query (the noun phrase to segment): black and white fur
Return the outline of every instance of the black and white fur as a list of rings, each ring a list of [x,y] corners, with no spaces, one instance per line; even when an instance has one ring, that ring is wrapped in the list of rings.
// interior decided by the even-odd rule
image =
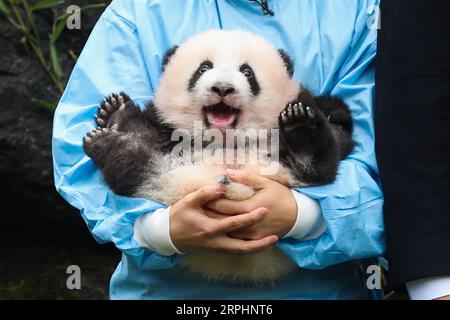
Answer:
[[[147,198],[171,204],[204,185],[213,184],[229,165],[214,165],[185,161],[182,156],[177,160],[169,159],[169,155],[176,142],[170,140],[174,129],[184,129],[193,133],[193,121],[202,121],[206,128],[245,128],[270,129],[275,128],[280,129],[279,172],[271,178],[291,187],[326,184],[334,181],[339,162],[349,154],[353,148],[352,133],[352,119],[349,109],[341,99],[330,96],[315,96],[296,82],[293,78],[293,64],[289,56],[282,50],[277,50],[259,36],[241,31],[223,31],[213,30],[193,37],[179,47],[175,47],[168,51],[163,61],[163,72],[156,98],[142,110],[124,93],[110,95],[100,104],[96,117],[98,128],[88,133],[84,139],[84,150],[102,172],[106,182],[114,192],[121,195]],[[178,265],[210,279],[258,284],[275,281],[297,267],[276,248],[272,247],[261,252],[242,256],[213,251],[201,251],[185,254]],[[230,199],[244,199],[253,195],[254,191],[248,187],[232,183],[225,194]],[[257,166],[241,165],[240,168],[259,173]]]

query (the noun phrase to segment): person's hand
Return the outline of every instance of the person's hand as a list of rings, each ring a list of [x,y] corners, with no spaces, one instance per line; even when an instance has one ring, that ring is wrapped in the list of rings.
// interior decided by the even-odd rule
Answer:
[[[222,219],[215,219],[207,216],[202,208],[205,204],[212,200],[219,198],[223,195],[223,188],[219,186],[207,186],[187,195],[173,205],[170,210],[170,235],[173,243],[177,249],[183,252],[188,252],[193,249],[198,248],[207,248],[224,250],[228,252],[243,254],[260,251],[274,244],[279,238],[275,235],[268,235],[257,240],[251,240],[247,241],[228,237],[228,233],[250,226],[260,221],[269,212],[264,208],[259,208],[249,211],[248,213],[226,217]]]
[[[297,205],[294,196],[289,188],[273,180],[245,171],[229,170],[227,172],[228,177],[235,182],[245,184],[253,187],[256,191],[255,195],[248,199],[240,201],[230,200],[222,198],[209,202],[206,206],[214,212],[208,212],[208,215],[218,218],[222,215],[237,215],[249,212],[253,212],[261,208],[267,208],[268,212],[264,217],[257,222],[239,230],[231,232],[230,235],[234,238],[245,240],[258,240],[274,234],[281,237],[288,233],[294,225],[297,217]]]

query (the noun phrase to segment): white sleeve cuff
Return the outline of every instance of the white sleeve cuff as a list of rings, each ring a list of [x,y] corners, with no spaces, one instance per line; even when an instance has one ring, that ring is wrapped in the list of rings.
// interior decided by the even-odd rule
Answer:
[[[442,276],[426,278],[406,283],[407,290],[410,296],[411,300],[430,300],[438,298],[445,296],[450,295],[450,275]]]
[[[134,238],[139,245],[165,256],[170,256],[176,254],[183,254],[174,245],[170,236],[169,217],[170,207],[166,208],[161,208],[152,213],[143,215],[137,219],[134,225]]]
[[[315,200],[295,190],[292,190],[295,199],[297,203],[297,208],[298,208],[296,221],[293,227],[283,238],[287,238],[289,237],[294,238],[298,240],[306,240],[318,238],[319,236],[323,234],[326,229],[326,224],[321,212],[320,204]]]

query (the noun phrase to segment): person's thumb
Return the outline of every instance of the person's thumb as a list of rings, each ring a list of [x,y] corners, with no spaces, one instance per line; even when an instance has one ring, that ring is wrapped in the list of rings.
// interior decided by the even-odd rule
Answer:
[[[226,171],[227,175],[232,181],[243,184],[247,185],[255,189],[261,189],[265,186],[268,179],[264,177],[254,173],[248,171],[242,170],[237,170],[227,169]]]

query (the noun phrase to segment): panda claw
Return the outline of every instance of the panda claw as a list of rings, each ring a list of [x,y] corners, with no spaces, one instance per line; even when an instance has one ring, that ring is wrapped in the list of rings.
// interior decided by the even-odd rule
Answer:
[[[287,113],[287,117],[292,118],[293,116],[293,109],[292,105],[289,105],[288,108]]]
[[[305,115],[305,109],[303,105],[300,105],[299,112],[299,117],[304,117]]]
[[[104,103],[106,110],[109,110],[107,111],[111,110],[112,107],[111,106],[106,100],[104,100]]]
[[[96,123],[98,124],[99,128],[105,128],[114,126],[115,123],[111,122],[111,117],[115,112],[124,110],[126,107],[126,103],[131,100],[125,93],[121,92],[119,93],[114,93],[109,96],[103,98],[101,103],[98,108],[95,118]],[[117,130],[117,125],[114,129]]]
[[[105,121],[103,119],[99,118],[97,118],[96,121],[99,126],[102,127],[105,125]]]
[[[309,118],[313,118],[314,117],[314,113],[312,109],[310,109],[312,108],[308,106],[304,109],[306,109],[306,114]]]
[[[87,133],[83,140],[85,146],[88,146],[93,144],[100,139],[111,133],[111,130],[107,128],[97,128]]]
[[[284,111],[280,114],[280,118],[281,122],[286,124],[288,121],[288,119],[286,111]]]
[[[323,120],[327,120],[325,116],[321,117],[321,112],[313,107],[304,105],[300,102],[293,102],[287,104],[286,108],[280,113],[279,120],[280,128],[286,131],[292,131],[299,127],[315,129]]]
[[[295,104],[293,108],[294,112],[294,116],[298,118],[299,114],[299,108],[298,104]]]

